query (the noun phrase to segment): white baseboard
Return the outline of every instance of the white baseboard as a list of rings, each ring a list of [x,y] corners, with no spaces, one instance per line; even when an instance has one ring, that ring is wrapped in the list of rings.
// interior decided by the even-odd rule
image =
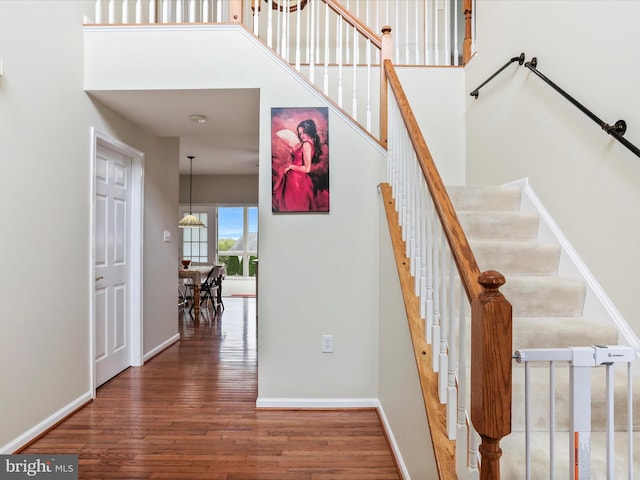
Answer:
[[[0,454],[12,454],[20,449],[44,433],[53,426],[73,413],[93,398],[92,393],[88,391],[52,415],[30,429],[15,439],[0,448]]]
[[[355,399],[351,398],[326,399],[322,398],[315,399],[311,398],[261,398],[259,397],[256,402],[256,408],[275,409],[336,409],[359,408],[378,408],[379,404],[376,398]]]
[[[391,448],[401,474],[403,480],[411,480],[411,478],[404,461],[398,445],[396,441],[390,424],[389,423],[382,406],[378,400],[378,405],[377,409],[382,422],[385,433],[389,441],[390,447]]]
[[[164,342],[157,346],[149,352],[145,353],[144,358],[144,362],[145,362],[152,358],[179,340],[180,340],[180,336],[177,332],[176,334],[168,339]]]

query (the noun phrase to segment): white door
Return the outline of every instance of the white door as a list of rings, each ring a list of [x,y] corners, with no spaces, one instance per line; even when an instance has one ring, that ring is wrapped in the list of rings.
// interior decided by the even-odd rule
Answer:
[[[130,253],[131,179],[131,158],[98,143],[95,160],[95,224],[94,241],[95,263],[95,356],[96,386],[101,385],[131,365],[130,312],[131,292]]]

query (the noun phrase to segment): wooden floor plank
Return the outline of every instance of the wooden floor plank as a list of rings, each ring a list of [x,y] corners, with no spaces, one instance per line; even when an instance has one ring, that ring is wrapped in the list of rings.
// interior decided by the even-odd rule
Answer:
[[[256,410],[257,384],[257,367],[255,298],[227,298],[221,316],[204,315],[199,326],[195,327],[191,319],[179,317],[181,340],[139,368],[130,368],[100,388],[95,400],[20,453],[79,454],[79,479],[131,480],[137,479],[206,480],[396,480],[400,478],[376,412],[372,410],[307,411],[293,410]]]

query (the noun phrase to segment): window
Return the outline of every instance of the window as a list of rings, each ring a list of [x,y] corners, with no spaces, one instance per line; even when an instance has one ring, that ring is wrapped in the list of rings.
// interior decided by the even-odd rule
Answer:
[[[228,276],[255,276],[255,265],[253,261],[257,258],[258,208],[253,206],[238,206],[228,207],[218,206],[217,226],[218,238],[217,244],[218,250],[218,263],[225,264]]]
[[[255,265],[252,260],[257,259],[258,207],[251,205],[230,206],[212,205],[201,205],[193,208],[193,214],[205,224],[205,228],[189,228],[181,229],[181,259],[190,259],[194,265],[201,264],[226,264],[228,276],[255,276]],[[181,205],[180,210],[182,216],[188,214],[188,205]]]
[[[192,263],[208,263],[208,247],[209,243],[208,238],[208,219],[209,215],[204,212],[193,212],[194,217],[195,216],[205,224],[205,227],[195,228],[186,228],[182,229],[183,234],[182,249],[182,258],[191,260]]]

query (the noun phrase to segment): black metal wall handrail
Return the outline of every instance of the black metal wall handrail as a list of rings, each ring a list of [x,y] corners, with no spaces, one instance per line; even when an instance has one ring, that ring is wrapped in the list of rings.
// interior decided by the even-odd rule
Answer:
[[[497,71],[484,82],[469,94],[477,99],[479,94],[479,90],[510,65],[516,61],[518,61],[519,65],[523,64],[525,58],[525,54],[521,53],[518,57],[513,57],[508,61]]]
[[[626,131],[626,122],[623,120],[617,120],[613,126],[608,124],[602,120],[592,112],[539,71],[537,69],[537,58],[533,57],[530,61],[525,63],[524,66],[533,72],[544,81],[595,122],[608,134],[612,136],[640,158],[640,150],[634,145],[623,137]]]

